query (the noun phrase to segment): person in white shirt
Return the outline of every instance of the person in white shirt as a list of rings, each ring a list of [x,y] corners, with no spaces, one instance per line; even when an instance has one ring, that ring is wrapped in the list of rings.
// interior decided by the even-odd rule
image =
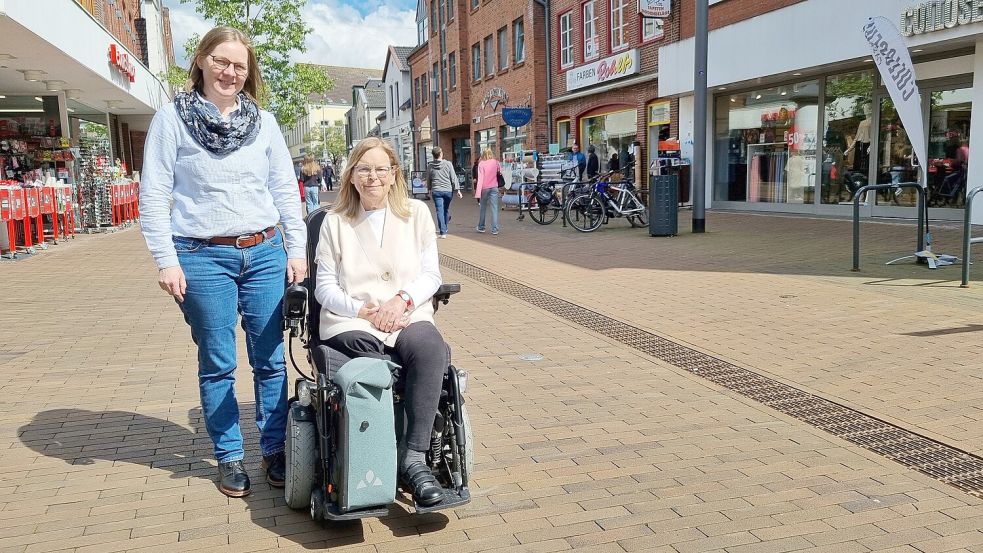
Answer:
[[[306,276],[306,236],[291,158],[275,118],[257,105],[263,85],[253,46],[241,31],[227,27],[215,27],[203,37],[192,59],[187,88],[155,114],[145,144],[140,200],[142,232],[159,270],[158,285],[178,302],[198,349],[198,376],[204,421],[219,465],[219,490],[230,497],[241,497],[250,493],[250,482],[243,463],[244,453],[235,388],[236,328],[240,315],[253,375],[260,446],[267,479],[272,486],[283,487],[285,470],[284,447],[287,412],[286,377],[281,319],[285,282],[300,283]]]
[[[399,466],[400,478],[417,503],[428,506],[438,503],[443,498],[443,490],[427,466],[425,459],[438,406],[443,378],[449,364],[447,346],[434,324],[432,298],[441,283],[434,223],[425,203],[407,197],[405,180],[393,148],[380,138],[368,137],[357,144],[340,179],[338,196],[334,208],[324,217],[315,258],[317,266],[315,296],[321,305],[319,337],[327,346],[349,357],[391,358],[401,366],[405,380],[405,406],[407,429],[399,448],[405,452]]]

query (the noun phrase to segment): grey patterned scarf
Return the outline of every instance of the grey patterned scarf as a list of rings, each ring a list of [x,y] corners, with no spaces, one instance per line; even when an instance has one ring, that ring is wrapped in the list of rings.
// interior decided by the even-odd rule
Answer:
[[[226,155],[237,150],[242,144],[256,135],[260,128],[260,116],[258,106],[245,94],[240,92],[238,98],[240,105],[238,112],[226,121],[221,118],[213,107],[208,105],[197,91],[181,92],[176,95],[174,102],[178,113],[190,133],[201,146],[213,153],[220,155]]]

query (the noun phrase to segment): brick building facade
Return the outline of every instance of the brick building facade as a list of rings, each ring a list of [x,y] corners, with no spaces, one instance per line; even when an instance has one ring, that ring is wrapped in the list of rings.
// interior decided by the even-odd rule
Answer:
[[[421,0],[417,9],[418,45],[408,58],[412,77],[417,168],[422,169],[430,155],[428,150],[434,143],[431,127],[436,127],[436,141],[460,172],[470,176],[470,166],[483,148],[491,148],[497,156],[518,144],[523,149],[545,150],[549,139],[543,59],[545,55],[545,7],[534,0]],[[534,119],[526,126],[515,129],[505,125],[500,115],[503,107],[531,107]]]
[[[141,17],[141,0],[116,0],[112,2],[105,0],[75,0],[85,9],[123,45],[131,52],[143,59],[145,44],[142,44],[138,33],[136,20]]]

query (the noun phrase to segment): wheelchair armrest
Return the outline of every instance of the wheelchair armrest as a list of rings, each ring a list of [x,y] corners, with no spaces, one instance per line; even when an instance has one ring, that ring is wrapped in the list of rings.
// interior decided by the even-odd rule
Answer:
[[[447,304],[451,295],[460,292],[461,288],[460,284],[456,283],[449,284],[441,284],[437,291],[433,296],[432,301],[435,313],[437,311],[440,303]]]

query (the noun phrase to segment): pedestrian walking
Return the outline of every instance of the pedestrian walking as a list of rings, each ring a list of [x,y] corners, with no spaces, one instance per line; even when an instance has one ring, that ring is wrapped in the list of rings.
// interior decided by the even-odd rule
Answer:
[[[326,163],[323,169],[322,177],[327,190],[329,191],[333,190],[333,185],[335,174],[334,169],[330,163]]]
[[[499,187],[502,186],[499,179],[501,168],[491,149],[485,149],[482,153],[477,169],[477,183],[475,187],[475,197],[479,199],[479,221],[476,229],[480,234],[485,232],[486,212],[490,205],[491,211],[491,233],[496,236],[499,232],[498,219],[498,204],[500,193]]]
[[[598,175],[600,166],[599,159],[596,153],[596,147],[591,143],[588,147],[588,152],[586,168],[586,172],[588,179],[592,179]]]
[[[255,390],[255,416],[266,479],[273,487],[283,487],[285,475],[284,443],[287,414],[287,389],[281,318],[285,282],[300,283],[306,276],[306,236],[291,158],[274,115],[261,109],[257,101],[263,87],[255,52],[249,38],[236,28],[216,27],[203,36],[191,60],[187,88],[156,113],[146,139],[140,199],[142,231],[159,270],[159,286],[177,301],[198,347],[198,377],[203,418],[218,463],[219,491],[234,498],[250,494],[250,482],[244,464],[244,452],[235,387],[237,322],[241,314]]]
[[[301,171],[304,187],[304,196],[308,215],[318,208],[320,203],[319,194],[322,188],[322,168],[311,155],[305,156],[301,167]]]
[[[433,161],[429,165],[427,176],[427,185],[434,202],[438,226],[439,238],[445,239],[448,233],[448,225],[451,219],[450,206],[455,191],[459,199],[463,197],[457,175],[452,163],[442,158],[442,149],[435,146],[432,150]]]

